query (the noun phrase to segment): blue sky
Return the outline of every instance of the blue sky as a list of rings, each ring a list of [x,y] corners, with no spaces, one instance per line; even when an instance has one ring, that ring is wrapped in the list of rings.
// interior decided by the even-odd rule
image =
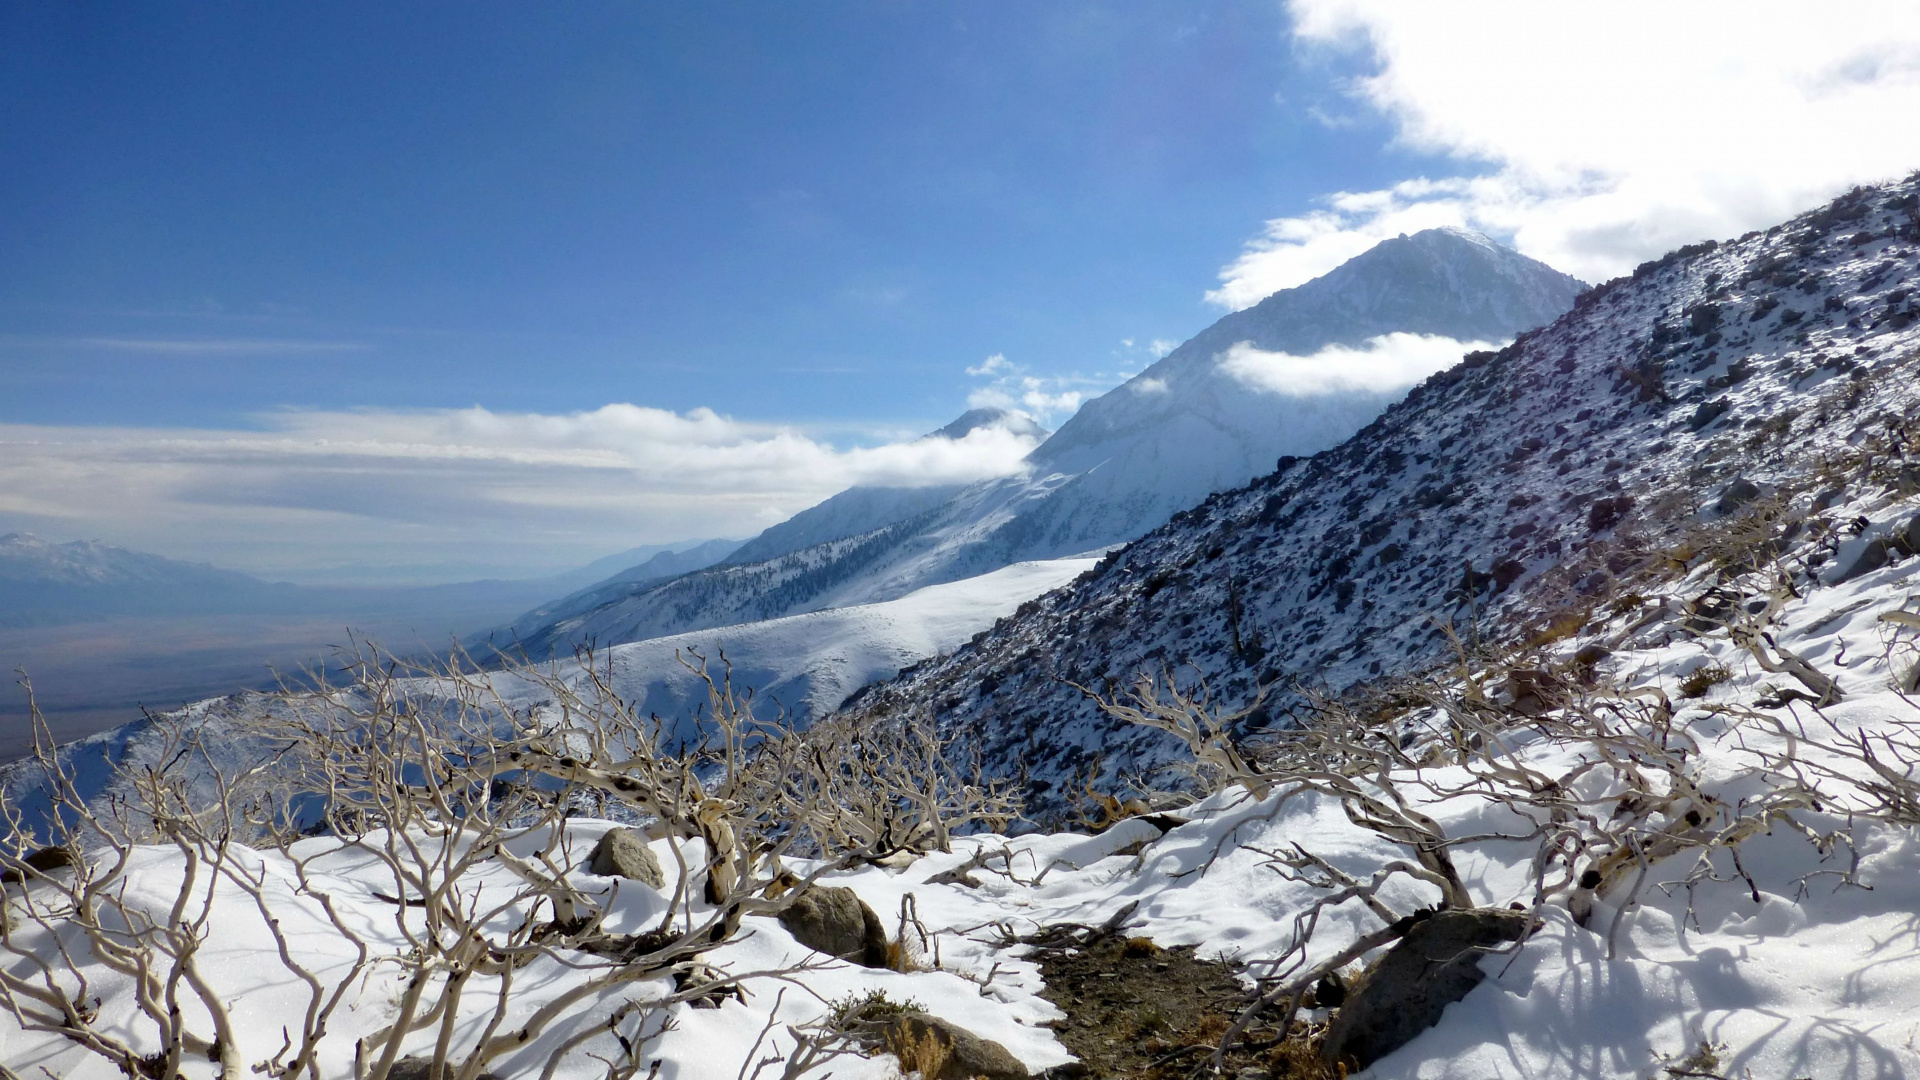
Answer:
[[[635,4],[567,5],[191,5],[9,5],[0,60],[0,245],[0,419],[27,423],[234,425],[279,408],[462,407],[561,412],[619,401],[810,424],[939,424],[964,408],[971,366],[993,353],[1047,374],[1138,369],[1153,339],[1182,340],[1220,314],[1201,295],[1261,221],[1330,188],[1390,182],[1411,168],[1379,117],[1361,118],[1332,89],[1356,59],[1289,43],[1285,12],[1273,3],[854,4]]]
[[[1885,119],[1920,114],[1920,18],[1906,0],[1860,0],[1845,18],[1785,0],[1623,0],[1602,10],[1507,0],[1415,5],[1385,0],[512,4],[38,4],[0,0],[0,530],[88,538],[300,581],[426,581],[545,574],[634,545],[753,532],[851,484],[953,482],[1017,469],[1025,445],[999,437],[931,447],[911,440],[982,400],[1014,401],[1053,422],[1229,310],[1321,273],[1384,237],[1440,224],[1472,227],[1591,281],[1687,242],[1768,225],[1846,188],[1920,167],[1920,126]]]

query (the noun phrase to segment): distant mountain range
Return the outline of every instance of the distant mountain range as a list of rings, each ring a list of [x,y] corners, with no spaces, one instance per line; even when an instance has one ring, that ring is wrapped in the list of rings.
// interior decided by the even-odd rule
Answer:
[[[25,533],[0,534],[0,627],[62,624],[114,616],[175,617],[211,615],[344,616],[405,613],[430,621],[439,616],[474,618],[473,613],[504,608],[512,611],[561,591],[609,578],[637,582],[668,577],[713,564],[739,546],[739,541],[716,540],[630,549],[562,575],[524,580],[491,580],[413,587],[312,587],[272,582],[205,564],[185,562],[93,541],[56,543]]]
[[[1333,345],[1363,350],[1385,334],[1418,334],[1462,341],[1502,341],[1565,312],[1584,287],[1581,282],[1472,233],[1432,230],[1383,242],[1328,274],[1223,318],[1121,386],[1087,404],[1028,456],[1023,474],[959,488],[852,489],[767,531],[715,567],[652,584],[610,582],[533,610],[491,637],[534,656],[563,655],[583,641],[611,644],[895,598],[922,587],[979,574],[1022,560],[1058,558],[1133,540],[1180,510],[1268,471],[1281,455],[1306,455],[1336,444],[1373,419],[1404,387],[1290,395],[1262,391],[1222,366],[1235,346],[1305,358]],[[937,435],[1011,421],[1008,415],[969,414]]]

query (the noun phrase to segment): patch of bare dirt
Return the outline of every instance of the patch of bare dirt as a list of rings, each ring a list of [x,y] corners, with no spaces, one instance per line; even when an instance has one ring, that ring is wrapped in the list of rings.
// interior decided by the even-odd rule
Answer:
[[[1211,1055],[1250,999],[1237,977],[1241,965],[1224,961],[1199,959],[1191,945],[1162,949],[1148,939],[1077,928],[1055,928],[1030,940],[1047,986],[1041,993],[1067,1015],[1053,1026],[1058,1038],[1080,1061],[1050,1071],[1048,1077],[1108,1080],[1175,1080],[1212,1075]],[[1323,1065],[1316,1056],[1318,1025],[1296,1025],[1291,1038],[1283,1039],[1270,1027],[1256,1022],[1225,1057],[1225,1075],[1242,1080],[1318,1080],[1345,1076],[1344,1071]]]

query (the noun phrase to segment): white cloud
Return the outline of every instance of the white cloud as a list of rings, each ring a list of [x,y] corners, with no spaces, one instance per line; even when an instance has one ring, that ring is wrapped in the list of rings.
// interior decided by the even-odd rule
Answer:
[[[1054,427],[1072,415],[1087,398],[1104,392],[1131,377],[1130,372],[1056,375],[1036,375],[996,353],[980,366],[966,368],[967,374],[976,377],[991,377],[992,381],[971,391],[968,397],[969,407],[1015,409],[1023,411],[1049,427]]]
[[[1143,395],[1155,395],[1164,394],[1169,391],[1169,386],[1163,379],[1155,378],[1138,378],[1129,384],[1134,392]]]
[[[1307,46],[1370,52],[1378,70],[1350,87],[1356,102],[1392,117],[1407,148],[1458,158],[1477,176],[1436,181],[1416,178],[1386,189],[1332,194],[1313,212],[1274,219],[1223,272],[1209,300],[1234,309],[1320,274],[1383,238],[1438,225],[1464,225],[1510,239],[1519,250],[1588,280],[1602,280],[1682,244],[1768,226],[1856,184],[1896,178],[1920,166],[1920,57],[1920,24],[1908,0],[1862,0],[1842,7],[1771,0],[1721,0],[1684,4],[1631,0],[1600,7],[1502,0],[1463,4],[1408,4],[1385,0],[1291,0],[1296,36]]]
[[[978,366],[970,366],[965,369],[967,375],[975,377],[989,376],[1011,371],[1013,366],[1003,354],[996,353],[990,356]]]
[[[1390,393],[1405,389],[1460,360],[1467,352],[1499,347],[1491,342],[1464,342],[1437,335],[1394,333],[1370,338],[1362,349],[1334,344],[1307,356],[1259,350],[1246,342],[1237,343],[1218,359],[1221,370],[1250,388],[1266,392],[1302,397],[1351,392]]]
[[[1034,441],[999,428],[978,429],[962,439],[906,439],[839,448],[790,427],[742,422],[702,408],[683,413],[619,403],[568,415],[510,414],[479,408],[438,411],[294,412],[269,417],[265,431],[177,430],[0,425],[0,532],[20,528],[63,540],[84,536],[265,573],[311,578],[331,562],[422,566],[428,558],[523,576],[639,544],[699,536],[746,535],[854,484],[925,485],[968,482],[1017,471]]]

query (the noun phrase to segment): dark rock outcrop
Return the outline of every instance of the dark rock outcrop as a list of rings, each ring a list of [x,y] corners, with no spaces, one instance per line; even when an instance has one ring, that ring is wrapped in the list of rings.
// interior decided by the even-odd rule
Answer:
[[[1505,909],[1458,909],[1438,912],[1415,924],[1403,939],[1390,949],[1347,997],[1329,1026],[1323,1052],[1329,1060],[1353,1060],[1363,1069],[1437,1023],[1446,1006],[1462,999],[1485,977],[1478,962],[1488,950],[1523,937],[1530,923],[1527,913]]]

